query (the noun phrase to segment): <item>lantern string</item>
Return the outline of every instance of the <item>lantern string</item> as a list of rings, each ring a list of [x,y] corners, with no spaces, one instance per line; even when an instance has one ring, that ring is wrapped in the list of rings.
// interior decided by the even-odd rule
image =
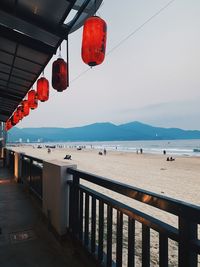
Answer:
[[[95,1],[95,17],[96,15],[97,9],[96,0]]]
[[[106,54],[106,56],[109,56],[111,54],[124,43],[138,32],[151,21],[159,15],[166,9],[174,2],[177,0],[172,0],[170,1],[155,13],[150,17],[143,23],[128,35],[124,38],[116,45],[109,50]],[[74,78],[71,82],[71,83],[77,80],[85,74],[90,70],[92,69],[90,68],[89,68],[82,72]]]
[[[59,58],[61,58],[61,44],[59,47]]]

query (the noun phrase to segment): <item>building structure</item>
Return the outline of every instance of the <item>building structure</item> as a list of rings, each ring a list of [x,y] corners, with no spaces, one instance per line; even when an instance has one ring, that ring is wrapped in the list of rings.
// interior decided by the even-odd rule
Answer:
[[[60,0],[56,1],[52,0],[37,0],[25,1],[19,0],[13,1],[1,0],[0,3],[0,121],[5,122],[10,118],[14,111],[41,74],[52,57],[56,52],[63,40],[67,40],[68,36],[82,26],[85,20],[94,14],[101,4],[103,0]]]
[[[141,226],[141,266],[149,267],[151,259],[151,240],[150,231],[154,230],[158,233],[159,261],[159,266],[164,267],[169,266],[169,251],[168,240],[174,240],[178,245],[177,267],[197,267],[199,262],[200,244],[198,233],[200,222],[200,208],[196,206],[173,199],[101,177],[76,170],[77,166],[73,166],[54,161],[48,162],[19,153],[12,150],[3,149],[3,157],[0,161],[0,246],[0,263],[1,267],[14,266],[59,266],[90,266],[84,262],[76,262],[77,254],[73,251],[65,262],[60,260],[64,253],[58,252],[56,245],[50,246],[53,237],[43,238],[46,233],[37,230],[37,218],[41,217],[32,212],[28,196],[23,198],[17,187],[29,192],[39,201],[40,209],[46,220],[49,229],[60,238],[68,234],[72,237],[72,242],[81,244],[100,265],[107,266],[135,266],[135,221],[139,222]],[[94,14],[103,0],[18,0],[12,1],[0,0],[0,110],[1,136],[3,136],[4,123],[9,119],[19,104],[43,71],[63,40],[67,39],[68,35],[82,26],[86,18]],[[112,191],[158,209],[176,216],[178,222],[177,227],[167,224],[159,218],[155,218],[116,200],[91,187],[86,187],[82,180]],[[127,258],[125,263],[123,257],[123,228],[125,216],[127,229]],[[115,226],[116,232],[116,254],[113,258],[113,230]],[[23,245],[20,241],[28,240],[29,244]],[[117,215],[114,222],[113,212],[115,211]],[[35,229],[29,229],[30,224]],[[38,228],[43,228],[41,223]],[[75,13],[70,20],[72,13]]]

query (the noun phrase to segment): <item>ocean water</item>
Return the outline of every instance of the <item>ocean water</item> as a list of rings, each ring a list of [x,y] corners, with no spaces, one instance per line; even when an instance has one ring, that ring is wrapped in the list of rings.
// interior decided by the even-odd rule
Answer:
[[[197,139],[193,140],[169,140],[137,141],[114,141],[92,142],[65,142],[54,145],[60,145],[67,148],[68,147],[74,147],[83,146],[87,148],[92,148],[100,150],[106,149],[107,150],[119,151],[132,152],[136,153],[136,151],[142,148],[144,153],[162,154],[165,149],[168,155],[174,155],[197,156],[199,156],[200,158],[200,139]],[[194,152],[194,149],[199,149],[199,152]]]

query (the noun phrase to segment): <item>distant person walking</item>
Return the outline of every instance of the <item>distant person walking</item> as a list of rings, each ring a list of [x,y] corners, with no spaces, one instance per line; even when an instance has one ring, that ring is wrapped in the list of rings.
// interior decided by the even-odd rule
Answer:
[[[143,153],[143,149],[141,147],[140,152],[142,155]]]
[[[106,149],[104,147],[104,155],[108,154],[107,153]]]

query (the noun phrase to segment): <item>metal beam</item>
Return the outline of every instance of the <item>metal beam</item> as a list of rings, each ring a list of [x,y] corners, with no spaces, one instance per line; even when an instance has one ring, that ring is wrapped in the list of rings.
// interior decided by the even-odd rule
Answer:
[[[41,66],[42,66],[44,65],[34,60],[32,60],[22,56],[16,55],[16,57],[24,60],[31,63]],[[6,53],[7,54],[13,56],[13,53],[10,52],[5,50],[5,49],[0,48],[0,52]]]
[[[3,81],[9,83],[7,84],[11,84],[19,86],[22,88],[27,89],[27,86],[25,86],[21,84],[14,82],[13,82],[9,80],[11,79],[7,80],[0,78],[0,81]]]
[[[72,21],[68,24],[69,28],[69,32],[70,31],[77,21],[86,7],[87,7],[91,0],[85,0],[82,5],[78,10],[75,16]]]
[[[26,78],[20,77],[22,76],[14,75],[12,73],[12,77],[22,80],[27,82],[31,82],[33,81]],[[9,75],[9,73],[5,72],[0,70],[0,73],[7,75]]]
[[[0,36],[2,36],[17,43],[19,43],[23,45],[31,48],[40,52],[47,54],[52,54],[56,53],[56,49],[53,47],[41,41],[35,39],[27,35],[26,35],[19,31],[17,31],[8,27],[5,25],[0,24]]]
[[[15,95],[18,94],[16,95],[20,96],[22,95],[16,93],[22,93],[23,95],[25,95],[23,94],[27,92],[27,87],[24,91],[24,88],[23,90],[19,90],[15,88],[11,87],[10,88],[10,84],[8,87],[5,85],[0,84],[0,90],[3,91],[11,93],[14,93]]]
[[[94,0],[96,1],[90,0],[85,0],[81,6],[75,4],[73,7],[74,10],[77,10],[77,12],[75,16],[67,25],[69,28],[69,33],[71,33],[78,29],[79,28],[83,25],[85,20],[89,17],[95,14],[98,9],[100,6],[102,2],[102,0]],[[76,23],[84,11],[87,15],[83,18],[85,19],[81,20],[76,26]],[[88,6],[91,1],[93,1],[93,4],[91,8],[88,8]]]
[[[6,122],[9,117],[10,116],[5,115],[7,116],[0,114],[0,121],[5,122]]]
[[[15,102],[19,102],[19,99],[13,96],[7,95],[3,95],[5,94],[0,93],[0,98],[6,99],[7,100],[11,100]],[[20,100],[21,100],[21,99],[20,98]]]
[[[89,9],[89,8],[86,7],[84,10],[84,12],[89,13],[87,14],[91,14],[91,12],[95,13],[98,9],[100,6],[102,2],[102,0],[94,0],[93,7]],[[79,5],[75,4],[73,7],[73,9],[78,11],[80,7]]]
[[[71,0],[69,5],[63,16],[61,21],[60,24],[63,24],[65,20],[69,14],[72,9],[74,9],[74,6],[76,2],[76,0]]]
[[[28,73],[32,75],[37,75],[37,73],[33,72],[30,71],[19,67],[13,66],[13,70],[14,69]],[[2,64],[6,66],[11,67],[11,65],[7,63],[0,60],[0,64]]]
[[[63,39],[68,35],[68,28],[64,25],[59,25],[50,23],[43,19],[39,16],[38,15],[31,12],[25,12],[19,9],[12,9],[5,4],[3,3],[1,3],[0,9],[5,15],[9,16],[9,19],[17,20],[18,24],[16,25],[24,25],[24,23],[28,23],[29,24],[33,27],[33,26],[43,30],[51,34]],[[72,10],[70,9],[68,13]],[[75,0],[71,1],[73,2]]]
[[[10,116],[11,115],[10,112],[6,112],[6,111],[0,109],[0,115],[6,116]]]
[[[13,101],[18,102],[22,100],[22,97],[18,97],[18,96],[3,92],[4,91],[0,91],[0,98],[8,99]]]

